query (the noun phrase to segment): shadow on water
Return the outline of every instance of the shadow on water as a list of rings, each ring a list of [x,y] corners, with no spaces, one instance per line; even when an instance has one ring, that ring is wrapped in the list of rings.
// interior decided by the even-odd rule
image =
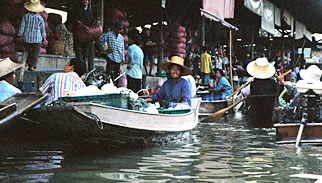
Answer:
[[[312,146],[302,146],[300,150],[296,150],[293,145],[275,145],[275,128],[249,128],[248,120],[241,112],[234,115],[227,115],[212,123],[200,123],[194,130],[181,136],[173,142],[145,148],[138,148],[126,147],[122,149],[105,148],[103,144],[78,144],[68,141],[63,141],[57,137],[49,136],[45,130],[37,128],[33,125],[21,129],[18,124],[14,130],[10,129],[1,134],[0,165],[0,182],[75,182],[80,183],[99,182],[208,182],[230,183],[251,182],[315,182],[307,179],[291,178],[290,174],[305,173],[321,175],[322,159],[322,148]]]

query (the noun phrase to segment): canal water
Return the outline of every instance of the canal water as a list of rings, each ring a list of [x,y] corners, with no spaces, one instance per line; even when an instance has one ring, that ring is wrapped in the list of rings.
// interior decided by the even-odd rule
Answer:
[[[240,113],[236,113],[233,117],[231,114],[212,123],[201,123],[192,131],[185,134],[183,138],[169,144],[143,149],[106,149],[91,145],[79,147],[67,142],[63,142],[46,138],[46,134],[32,134],[27,134],[25,138],[14,139],[16,134],[19,138],[21,134],[10,133],[6,136],[6,140],[1,140],[0,153],[0,182],[25,182],[30,183],[47,182],[68,183],[66,182],[79,183],[122,182],[168,182],[172,183],[185,182],[189,183],[196,182],[239,183],[273,182],[308,183],[315,182],[317,179],[306,179],[290,176],[296,174],[307,174],[322,175],[322,146],[305,145],[296,150],[293,145],[281,145],[275,144],[275,129],[249,128],[247,119]]]

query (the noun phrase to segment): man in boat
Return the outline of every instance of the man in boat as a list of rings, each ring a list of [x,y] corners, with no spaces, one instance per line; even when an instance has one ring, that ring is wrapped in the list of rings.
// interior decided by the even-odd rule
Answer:
[[[296,111],[300,108],[301,104],[301,98],[300,94],[297,90],[297,87],[310,89],[308,88],[322,89],[322,84],[321,80],[322,72],[316,65],[311,65],[308,69],[304,69],[300,70],[300,77],[304,80],[298,80],[300,81],[296,82],[295,86],[291,84],[284,81],[284,75],[280,73],[278,75],[276,74],[277,79],[279,80],[280,84],[284,85],[287,90],[287,94],[292,96],[291,102],[290,104],[283,107],[278,108],[279,114],[279,121],[288,122],[293,122],[295,118],[300,120],[301,116],[295,116],[301,114]],[[322,120],[322,106],[315,106],[318,108],[314,110],[319,110],[320,117],[319,118],[320,123]]]
[[[254,79],[250,84],[250,85],[242,90],[242,94],[245,96],[250,95],[248,94],[255,95],[276,95],[277,82],[271,77],[275,75],[275,69],[273,65],[268,62],[267,58],[258,58],[254,61],[250,62],[247,66],[247,71],[250,75],[254,77]]]
[[[17,93],[21,93],[21,91],[17,88],[13,86],[15,79],[15,70],[23,66],[23,64],[19,64],[14,62],[9,59],[11,58],[2,58],[4,59],[0,59],[0,102],[1,102]]]
[[[56,73],[50,76],[42,86],[39,90],[40,92],[44,93],[48,93],[50,94],[49,98],[46,103],[47,104],[48,104],[59,98],[64,96],[64,92],[67,91],[76,91],[82,88],[86,87],[84,83],[77,73],[76,72],[77,70],[81,70],[82,66],[78,64],[79,62],[78,58],[73,58],[66,64],[64,68],[64,72],[60,73]]]
[[[188,68],[184,66],[184,59],[180,57],[176,56],[171,57],[171,58],[170,62],[162,62],[160,65],[161,69],[165,71],[168,74],[169,78],[162,86],[158,92],[156,94],[145,100],[147,102],[163,102],[164,100],[164,108],[174,108],[179,105],[177,104],[179,103],[183,104],[182,103],[186,104],[187,107],[191,106],[191,88],[190,83],[186,80],[181,77],[184,76],[191,74],[191,70]]]

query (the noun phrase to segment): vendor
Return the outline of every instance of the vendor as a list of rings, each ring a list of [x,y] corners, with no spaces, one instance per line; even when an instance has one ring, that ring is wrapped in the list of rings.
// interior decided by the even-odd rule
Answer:
[[[6,58],[4,59],[0,59],[0,102],[1,102],[17,93],[21,93],[21,91],[17,88],[13,86],[13,84],[15,80],[15,70],[23,66],[20,64],[14,62],[9,59],[11,58]]]
[[[184,66],[184,59],[180,57],[176,56],[171,57],[171,58],[170,62],[162,62],[160,65],[161,69],[165,71],[168,75],[169,79],[165,82],[157,93],[144,101],[149,102],[164,102],[164,108],[177,107],[175,106],[179,103],[187,103],[190,107],[191,105],[191,87],[188,81],[182,78],[181,76],[183,76],[191,74],[191,70],[188,68]]]
[[[232,95],[232,88],[230,84],[224,75],[224,73],[222,69],[215,69],[215,74],[217,81],[217,87],[213,88],[210,88],[209,91],[214,91],[215,93],[214,99],[217,100],[225,100],[225,98],[231,95]]]

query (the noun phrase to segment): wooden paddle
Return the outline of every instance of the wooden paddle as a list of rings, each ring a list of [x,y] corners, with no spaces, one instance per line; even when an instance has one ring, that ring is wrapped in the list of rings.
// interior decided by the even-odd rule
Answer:
[[[227,99],[231,98],[233,96],[241,90],[250,84],[253,80],[254,79],[251,79],[245,83],[241,86],[235,91],[231,94],[233,95],[228,96]]]
[[[243,101],[247,98],[247,96],[245,97],[239,101],[235,103],[234,103],[231,105],[216,112],[210,116],[207,117],[202,120],[201,122],[212,122],[218,119],[222,116],[229,110],[238,104]]]

